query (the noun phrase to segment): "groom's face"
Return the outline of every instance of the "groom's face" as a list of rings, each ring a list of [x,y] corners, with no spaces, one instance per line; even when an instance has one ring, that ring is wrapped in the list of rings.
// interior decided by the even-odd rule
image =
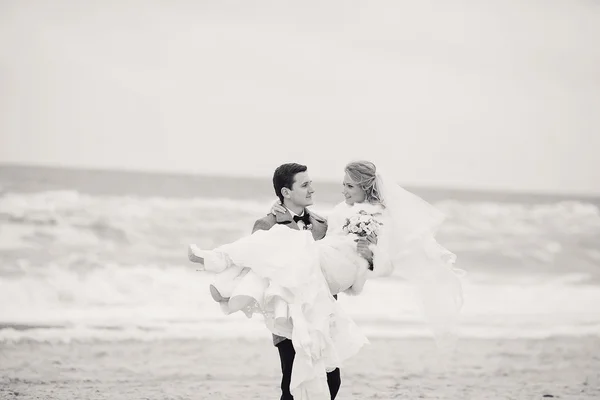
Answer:
[[[312,186],[312,181],[309,176],[307,172],[300,172],[295,175],[294,182],[291,189],[292,190],[285,188],[284,196],[293,204],[299,207],[304,207],[309,206],[313,204],[313,196],[314,190]]]

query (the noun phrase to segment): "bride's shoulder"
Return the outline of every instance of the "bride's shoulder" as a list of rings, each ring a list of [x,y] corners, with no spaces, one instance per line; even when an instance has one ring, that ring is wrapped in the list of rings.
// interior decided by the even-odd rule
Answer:
[[[332,210],[332,214],[337,215],[349,215],[355,213],[354,206],[349,205],[345,202],[343,201],[335,206]]]
[[[343,201],[334,206],[333,211],[336,211],[347,210],[351,207],[345,202]]]
[[[335,219],[338,218],[342,218],[348,215],[352,212],[350,206],[344,202],[341,202],[333,207],[330,212],[329,215],[329,220]]]
[[[370,214],[381,214],[384,208],[381,204],[361,203],[356,203],[353,205],[349,205],[345,202],[341,202],[332,209],[332,215],[350,216],[356,214],[363,212]]]
[[[384,208],[381,204],[377,203],[373,204],[364,202],[366,203],[358,203],[353,206],[357,210],[354,212],[358,212],[363,211],[369,214],[379,214],[383,212]]]

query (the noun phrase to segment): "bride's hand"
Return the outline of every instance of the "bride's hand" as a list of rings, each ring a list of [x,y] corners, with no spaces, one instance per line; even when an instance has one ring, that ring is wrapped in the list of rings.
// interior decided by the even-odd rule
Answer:
[[[377,244],[377,239],[375,235],[371,235],[364,237],[360,237],[354,241],[358,242],[357,243],[357,252],[364,258],[368,260],[372,260],[373,256],[373,251],[368,247],[372,244]]]
[[[376,245],[378,241],[376,233],[371,233],[370,235],[366,236],[367,241],[371,244]]]
[[[270,210],[270,214],[276,215],[276,213],[284,213],[287,211],[280,201],[281,200],[276,200],[273,204]]]

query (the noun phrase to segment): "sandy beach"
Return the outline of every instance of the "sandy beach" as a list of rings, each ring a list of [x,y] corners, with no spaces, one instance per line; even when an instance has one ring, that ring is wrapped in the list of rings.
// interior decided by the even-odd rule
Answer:
[[[142,341],[54,344],[31,342],[0,344],[0,398],[7,399],[278,399],[278,357],[272,345],[266,340]],[[338,399],[540,399],[544,398],[577,399],[598,399],[600,393],[600,337],[556,338],[537,340],[491,340],[462,339],[454,354],[446,358],[439,358],[430,339],[376,339],[343,369],[343,383]]]

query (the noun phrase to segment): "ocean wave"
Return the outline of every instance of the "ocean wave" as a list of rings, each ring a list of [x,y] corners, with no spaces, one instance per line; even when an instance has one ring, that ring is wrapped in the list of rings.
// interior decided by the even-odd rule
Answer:
[[[78,270],[92,270],[111,265],[130,267],[138,265],[183,265],[187,263],[186,252],[188,243],[195,243],[204,248],[212,248],[250,233],[255,220],[265,214],[272,204],[272,199],[239,200],[218,198],[182,198],[92,195],[70,190],[30,193],[5,193],[0,198],[0,276],[22,273],[21,263],[31,269]],[[450,201],[435,203],[449,217],[438,233],[438,241],[458,255],[458,264],[472,276],[482,281],[500,282],[519,276],[561,275],[579,273],[588,281],[600,282],[600,213],[596,205],[583,202],[564,202],[544,204],[528,204]],[[328,204],[317,212],[326,214]]]
[[[88,269],[68,269],[49,263],[44,269],[22,263],[22,273],[0,277],[0,341],[69,341],[74,340],[93,341],[183,339],[234,337],[258,338],[268,336],[259,316],[248,319],[241,313],[225,316],[209,295],[208,286],[212,279],[209,275],[195,271],[193,264],[188,267],[173,265],[140,265],[129,267],[114,264]],[[600,334],[600,313],[596,306],[600,301],[600,286],[581,283],[582,276],[575,274],[509,282],[480,282],[466,277],[464,281],[465,306],[462,311],[460,335],[470,337],[546,337],[556,335],[574,336]],[[374,337],[426,337],[431,335],[420,314],[409,287],[402,281],[382,279],[369,282],[362,296],[340,296],[339,303],[368,335]]]
[[[55,344],[60,343],[90,343],[136,341],[148,342],[170,340],[201,340],[208,339],[269,340],[269,333],[264,326],[253,320],[235,323],[203,323],[175,329],[165,329],[146,327],[120,327],[116,329],[104,329],[96,327],[76,326],[70,327],[32,327],[28,329],[16,329],[9,326],[0,327],[0,343],[15,343],[30,342]],[[559,337],[600,337],[600,323],[576,326],[558,323],[548,327],[527,327],[508,323],[502,326],[492,327],[481,325],[461,325],[456,332],[458,339],[543,339]],[[431,331],[424,325],[399,323],[376,326],[363,323],[356,321],[363,332],[370,339],[381,338],[392,339],[415,338],[433,338]]]
[[[187,245],[194,242],[208,249],[249,234],[255,220],[266,214],[273,199],[242,200],[200,197],[183,199],[158,197],[91,195],[69,190],[28,193],[3,192],[0,197],[0,341],[29,340],[153,340],[163,338],[221,337],[231,335],[264,337],[265,331],[257,317],[249,321],[242,315],[223,316],[206,291],[211,278],[197,271],[187,260]],[[449,216],[438,236],[439,240],[457,254],[460,267],[466,270],[464,319],[461,334],[482,337],[564,335],[586,335],[599,331],[600,315],[592,313],[600,302],[600,214],[596,205],[584,202],[561,202],[546,204],[442,201],[435,204]],[[408,289],[400,279],[369,282],[364,294],[355,298],[340,295],[340,303],[371,336],[427,336],[428,331],[419,319]],[[317,212],[325,214],[331,205],[325,204]]]
[[[224,198],[203,198],[181,199],[158,197],[113,196],[94,196],[68,190],[31,193],[7,193],[0,197],[0,221],[15,225],[30,225],[32,229],[41,228],[57,229],[66,225],[89,230],[99,235],[112,238],[118,236],[148,232],[157,233],[153,228],[176,226],[183,230],[194,225],[201,225],[209,229],[217,229],[223,226],[223,221],[241,219],[266,215],[273,201],[236,200]]]
[[[67,257],[71,253],[79,254],[94,253],[104,255],[104,262],[119,262],[125,264],[137,261],[174,260],[179,258],[176,254],[184,254],[187,244],[193,242],[209,247],[232,240],[244,234],[250,233],[254,220],[267,213],[272,201],[254,201],[211,198],[174,199],[159,197],[112,196],[94,196],[72,191],[49,191],[34,193],[6,193],[0,197],[0,223],[5,228],[0,231],[0,250],[20,252],[18,257],[33,261],[37,259],[26,250],[38,250],[54,259]]]
[[[226,211],[260,213],[264,214],[273,202],[273,198],[261,200],[237,200],[229,198],[205,198],[201,197],[189,198],[152,197],[134,196],[107,196],[91,195],[72,190],[57,190],[31,193],[14,193],[10,192],[4,193],[0,197],[0,211],[5,214],[24,218],[35,214],[36,211],[47,215],[64,213],[66,217],[77,218],[81,213],[106,210],[119,214],[124,214],[133,217],[148,217],[152,211],[161,210],[204,209]]]
[[[0,232],[3,243],[11,243],[16,248],[41,241],[44,245],[52,241],[68,246],[83,239],[82,245],[97,246],[106,241],[108,247],[122,243],[125,250],[139,243],[159,244],[158,248],[184,245],[190,242],[206,241],[205,245],[212,246],[227,242],[249,233],[255,220],[265,215],[271,207],[273,199],[239,200],[227,198],[190,198],[186,199],[158,197],[114,196],[94,196],[68,190],[31,193],[6,193],[0,196],[0,222],[7,227]],[[449,216],[439,233],[440,241],[457,253],[472,254],[491,254],[511,260],[524,260],[539,263],[552,263],[565,253],[596,264],[597,259],[590,250],[600,250],[600,212],[596,204],[573,201],[566,201],[548,204],[526,204],[478,202],[442,201],[435,204]],[[323,203],[317,211],[325,215],[332,205]]]

